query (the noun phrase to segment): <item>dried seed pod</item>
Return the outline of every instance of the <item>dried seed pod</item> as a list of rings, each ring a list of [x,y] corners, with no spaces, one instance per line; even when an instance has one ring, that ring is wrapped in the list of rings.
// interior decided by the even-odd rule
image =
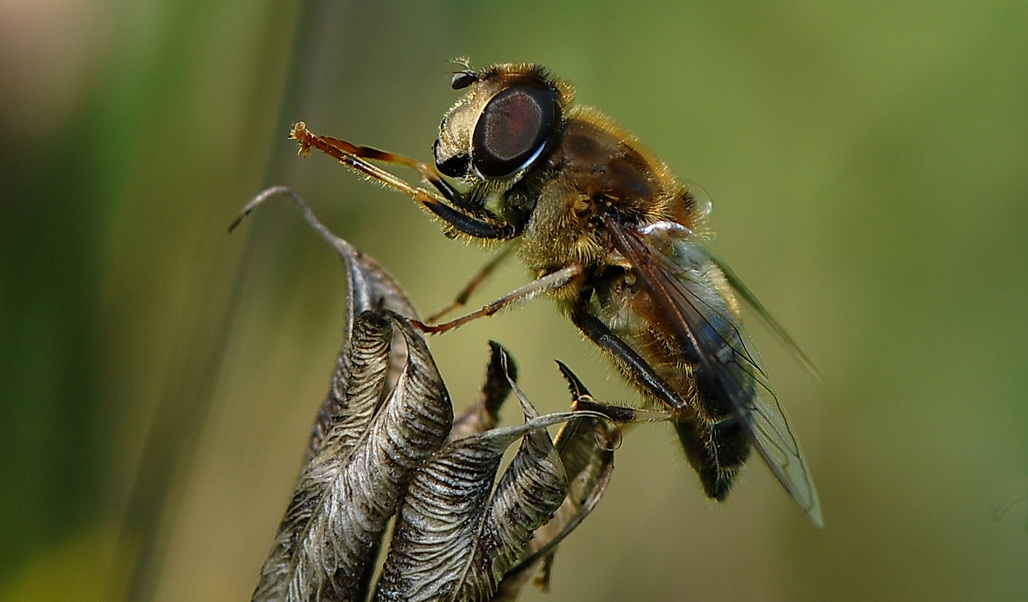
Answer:
[[[565,473],[551,441],[544,427],[567,419],[567,415],[551,414],[515,427],[507,427],[469,436],[446,445],[425,465],[412,482],[400,512],[376,600],[489,600],[505,572],[517,561],[534,529],[547,521],[565,497],[567,489]],[[504,452],[510,444],[523,438],[522,447],[494,490],[493,482]],[[534,409],[527,405],[526,417],[534,415]]]
[[[375,369],[353,370],[353,378],[377,376],[379,381],[368,386],[348,386],[346,390],[362,393],[384,384],[388,354],[381,353],[379,341],[389,336],[390,321],[401,333],[409,354],[396,384],[379,410],[371,416],[365,403],[357,408],[359,419],[346,412],[337,413],[327,429],[318,454],[306,466],[280,528],[276,545],[264,566],[261,581],[254,595],[254,600],[349,600],[361,598],[361,579],[372,558],[372,553],[417,468],[446,441],[452,422],[452,406],[423,338],[398,316],[366,312],[356,319],[351,349],[351,366],[360,368],[366,341],[378,352],[366,355],[379,360]]]
[[[344,340],[328,396],[318,414],[305,465],[252,599],[257,600],[365,600],[370,595],[377,554],[389,519],[398,516],[375,597],[384,600],[450,599],[455,600],[513,599],[541,558],[551,556],[556,545],[589,513],[607,485],[612,467],[614,427],[596,412],[568,412],[540,417],[515,383],[516,367],[504,349],[494,341],[481,396],[454,424],[449,397],[422,334],[410,325],[415,312],[403,291],[379,265],[322,227],[305,203],[288,190],[268,189],[247,206],[244,215],[275,193],[285,192],[301,206],[309,223],[339,252],[346,274],[349,304],[344,321]],[[499,407],[513,389],[527,421],[522,425],[496,429]],[[494,488],[499,464],[508,445],[522,439],[521,448]],[[561,365],[576,400],[589,394],[571,372]],[[569,420],[554,446],[545,428]]]
[[[610,481],[613,470],[614,451],[620,440],[620,432],[612,421],[584,411],[581,416],[568,421],[557,435],[555,445],[568,479],[568,493],[550,521],[536,530],[516,566],[507,571],[493,599],[497,601],[515,600],[527,581],[542,565],[543,572],[536,581],[543,589],[548,589],[550,563],[558,545],[579,525],[598,503]],[[568,384],[575,405],[584,398],[590,397],[588,390],[566,365],[557,362]]]

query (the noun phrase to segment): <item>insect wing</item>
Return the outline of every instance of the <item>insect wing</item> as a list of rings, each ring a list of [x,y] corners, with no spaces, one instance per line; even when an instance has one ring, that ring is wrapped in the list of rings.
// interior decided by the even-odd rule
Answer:
[[[791,426],[772,388],[758,356],[743,329],[740,321],[725,295],[719,291],[717,280],[725,280],[719,268],[702,245],[689,239],[691,232],[674,222],[661,222],[640,230],[623,226],[607,219],[606,227],[619,251],[625,256],[668,319],[668,323],[684,349],[694,349],[700,363],[699,373],[706,381],[716,402],[723,404],[739,421],[748,437],[780,482],[816,525],[822,525],[819,501],[808,469]]]

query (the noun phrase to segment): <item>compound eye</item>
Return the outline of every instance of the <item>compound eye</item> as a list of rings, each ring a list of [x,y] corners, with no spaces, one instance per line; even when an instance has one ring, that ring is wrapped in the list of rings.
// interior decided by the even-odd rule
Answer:
[[[476,125],[472,140],[472,158],[475,168],[483,177],[496,178],[507,176],[529,165],[540,156],[559,119],[559,110],[556,91],[548,87],[536,84],[522,83],[510,87],[496,94],[486,105]]]

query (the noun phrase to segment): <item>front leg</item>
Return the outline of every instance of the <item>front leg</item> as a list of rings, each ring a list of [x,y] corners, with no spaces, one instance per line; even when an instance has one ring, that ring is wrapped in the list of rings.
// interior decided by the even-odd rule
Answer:
[[[293,125],[290,138],[300,142],[300,152],[305,155],[314,148],[336,159],[345,165],[405,194],[446,223],[453,230],[476,238],[489,239],[510,239],[516,235],[516,230],[512,225],[499,222],[483,211],[481,217],[470,214],[466,208],[471,205],[431,167],[408,157],[366,147],[357,146],[343,140],[316,134],[307,129],[304,121]],[[392,174],[370,163],[364,159],[374,160],[406,166],[416,170],[448,200],[458,208],[452,206],[423,188],[413,186]]]

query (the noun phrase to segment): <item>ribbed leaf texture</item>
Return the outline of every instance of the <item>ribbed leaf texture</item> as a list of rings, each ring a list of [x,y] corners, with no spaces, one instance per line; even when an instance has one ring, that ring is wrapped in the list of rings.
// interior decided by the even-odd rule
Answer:
[[[497,602],[515,600],[528,579],[543,565],[544,571],[537,582],[544,590],[548,588],[550,563],[559,543],[576,528],[595,507],[609,483],[613,470],[614,451],[620,440],[620,432],[612,422],[603,418],[586,414],[568,421],[557,435],[555,445],[568,479],[568,493],[552,519],[534,532],[517,565],[507,571],[493,599]],[[591,396],[585,387],[565,364],[557,362],[568,383],[574,402]]]
[[[417,319],[417,313],[406,295],[391,276],[378,263],[326,229],[316,220],[311,212],[306,209],[308,220],[322,236],[336,251],[343,263],[347,292],[347,308],[344,316],[343,337],[344,342],[330,386],[312,430],[306,462],[318,453],[321,441],[334,416],[346,402],[346,389],[349,385],[350,357],[348,350],[358,316],[365,312],[387,310],[403,316]],[[406,361],[407,346],[395,344],[391,346],[386,383],[391,387],[395,385],[398,373]],[[369,378],[364,378],[366,383],[377,382]]]
[[[344,321],[344,340],[328,394],[318,414],[301,474],[252,599],[257,600],[366,600],[372,595],[382,600],[513,600],[539,565],[595,505],[610,479],[616,429],[590,412],[568,412],[540,417],[515,384],[516,367],[501,346],[491,341],[491,354],[480,399],[454,421],[449,397],[423,336],[409,324],[416,315],[403,290],[378,264],[323,227],[303,201],[287,189],[274,188],[261,194],[244,210],[244,216],[269,197],[285,192],[302,207],[306,219],[339,254],[344,264],[349,302]],[[520,401],[525,424],[496,429],[500,407],[513,389]],[[395,515],[393,534],[377,586],[372,584],[383,536]],[[521,447],[496,484],[496,477],[505,449],[520,439]],[[577,379],[561,364],[576,402],[589,394]],[[554,445],[545,427],[565,423]]]
[[[416,334],[406,321],[367,312],[359,317],[354,328],[354,342],[370,341],[377,351],[383,338],[388,338],[390,320],[399,328],[409,349],[408,361],[390,395],[369,422],[366,405],[356,408],[361,416],[353,421],[350,414],[337,413],[326,433],[319,453],[307,464],[280,529],[275,548],[263,568],[261,582],[253,597],[258,600],[352,600],[361,597],[361,578],[375,546],[416,469],[443,444],[451,426],[453,410],[423,338]],[[386,354],[379,353],[380,365],[374,370],[353,370],[352,375],[385,374]],[[361,353],[353,352],[351,366],[363,368]],[[367,386],[347,386],[347,392],[367,393]],[[362,433],[356,435],[354,428],[364,426]]]
[[[505,572],[517,561],[534,529],[546,522],[565,497],[567,486],[564,470],[544,426],[567,419],[564,414],[533,419],[520,426],[493,430],[461,439],[447,445],[422,469],[412,483],[400,512],[377,598],[383,600],[488,600]],[[493,480],[505,449],[521,437],[524,442],[490,498]],[[523,407],[527,418],[535,418],[535,410],[525,401]]]

